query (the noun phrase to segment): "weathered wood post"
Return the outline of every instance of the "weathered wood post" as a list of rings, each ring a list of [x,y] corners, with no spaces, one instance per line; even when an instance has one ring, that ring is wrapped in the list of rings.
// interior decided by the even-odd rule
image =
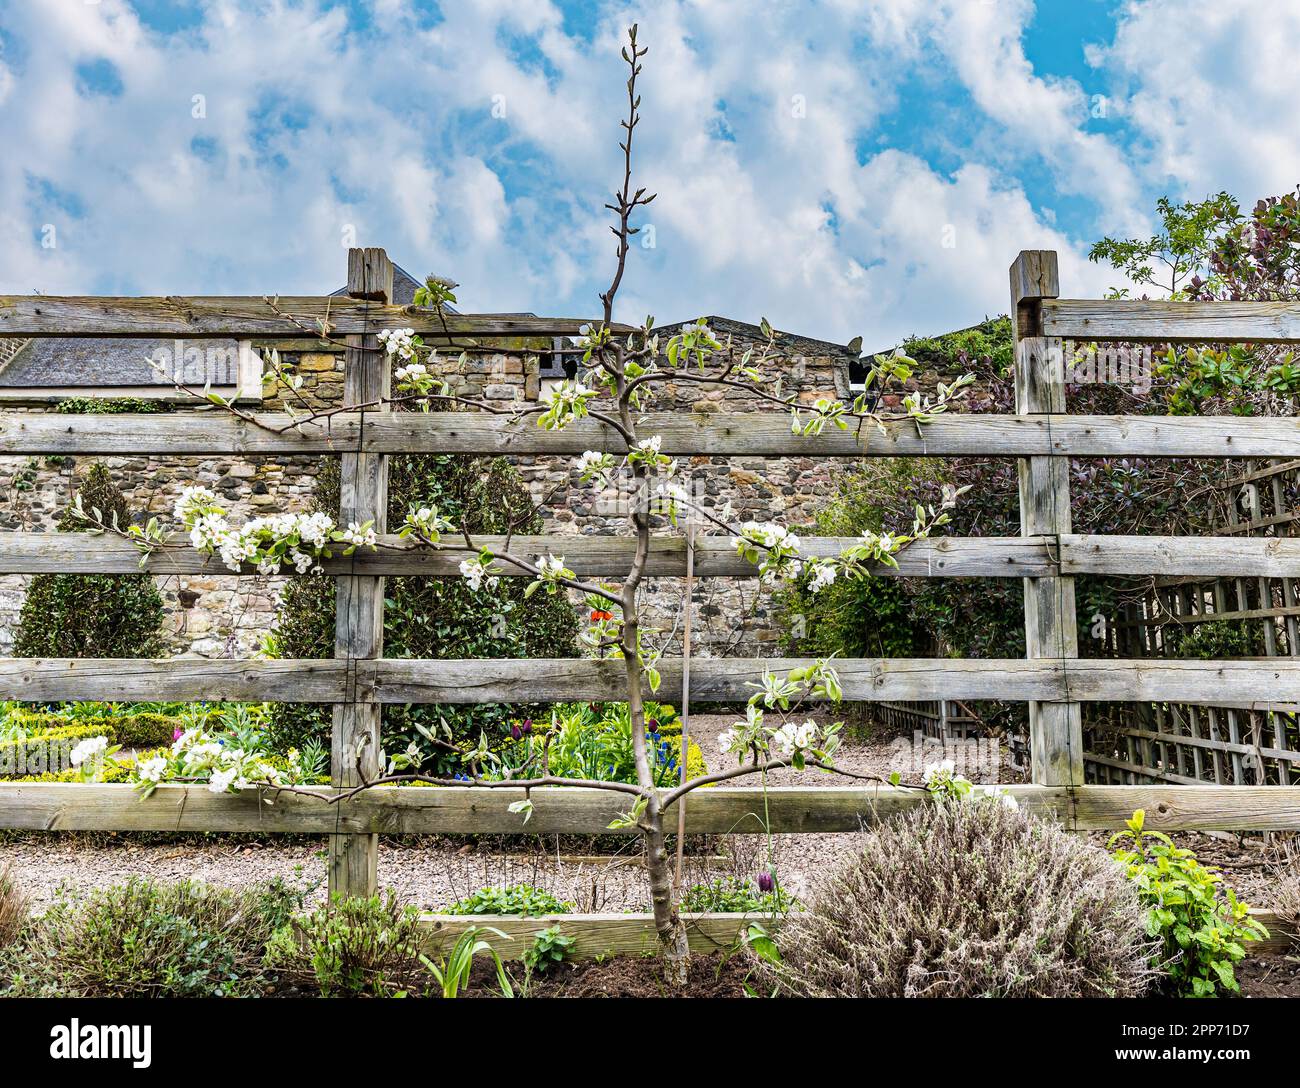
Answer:
[[[1016,414],[1064,415],[1066,409],[1064,363],[1061,337],[1042,336],[1041,300],[1059,297],[1058,261],[1055,251],[1022,251],[1010,268],[1011,310],[1014,342]],[[1074,578],[1059,576],[1024,578],[1025,618],[1027,658],[1062,658],[1068,684],[1068,660],[1078,656]],[[1030,702],[1029,709],[1033,782],[1045,785],[1083,784],[1081,708],[1079,702]],[[1022,535],[1041,535],[1056,539],[1055,550],[1059,559],[1059,536],[1071,532],[1069,457],[1035,456],[1019,458],[1019,494]]]
[[[381,709],[368,689],[358,685],[355,661],[382,657],[384,577],[354,574],[337,577],[335,658],[349,661],[347,701],[333,707],[331,756],[333,785],[344,787],[359,784],[363,775],[373,777],[379,770]],[[373,522],[376,533],[386,531],[388,459],[385,455],[361,452],[341,455],[339,524]],[[374,334],[348,335],[345,356],[344,405],[371,405],[365,412],[388,410],[386,404],[372,405],[389,395],[391,370]],[[370,896],[377,890],[377,834],[330,835],[328,891],[346,896]],[[393,267],[382,247],[348,250],[348,296],[384,304],[392,298]]]

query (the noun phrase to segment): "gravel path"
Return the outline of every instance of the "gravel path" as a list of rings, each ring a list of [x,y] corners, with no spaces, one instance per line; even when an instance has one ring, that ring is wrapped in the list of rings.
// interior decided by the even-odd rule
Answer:
[[[9,837],[0,843],[0,864],[8,861],[17,880],[40,908],[64,894],[75,896],[136,874],[162,880],[194,879],[233,888],[277,877],[311,890],[312,899],[324,899],[324,841],[251,839],[243,836],[207,836],[149,846],[133,836],[65,833]],[[524,882],[542,886],[584,911],[646,910],[645,876],[633,846],[624,855],[592,861],[559,860],[544,855],[534,839],[536,854],[508,855],[483,843],[466,844],[445,838],[411,841],[380,840],[380,884],[421,908],[436,910],[484,885]],[[841,834],[777,837],[772,859],[789,891],[807,897],[815,873],[851,851],[858,836]],[[765,866],[766,841],[756,835],[719,837],[701,858],[688,859],[686,882],[693,883],[728,874],[749,877]],[[851,773],[886,776],[895,768],[910,776],[919,773],[921,761],[942,758],[938,749],[916,756],[910,742],[862,743],[848,738],[837,755],[836,764]],[[692,720],[692,733],[712,769],[729,764],[717,745],[718,735],[734,720],[731,716],[701,715]],[[853,780],[830,773],[786,771],[771,774],[770,784],[815,788],[848,784]],[[997,780],[984,769],[968,766],[966,773],[977,782]]]

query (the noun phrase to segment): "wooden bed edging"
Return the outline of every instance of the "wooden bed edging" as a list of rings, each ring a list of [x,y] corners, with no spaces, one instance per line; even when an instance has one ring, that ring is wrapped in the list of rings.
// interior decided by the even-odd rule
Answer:
[[[482,935],[504,960],[520,959],[538,933],[557,925],[565,935],[577,938],[570,954],[575,959],[592,959],[607,955],[635,955],[656,952],[658,944],[651,913],[621,913],[617,914],[566,914],[538,917],[428,914],[420,919],[428,951],[444,951],[470,926],[491,926],[507,934],[505,940],[491,933]],[[782,920],[760,912],[747,913],[717,913],[685,916],[691,950],[700,953],[735,949],[745,929],[755,922],[771,933],[778,933]],[[1250,913],[1269,930],[1269,938],[1245,944],[1248,954],[1286,954],[1300,941],[1300,931],[1270,910],[1254,909]]]

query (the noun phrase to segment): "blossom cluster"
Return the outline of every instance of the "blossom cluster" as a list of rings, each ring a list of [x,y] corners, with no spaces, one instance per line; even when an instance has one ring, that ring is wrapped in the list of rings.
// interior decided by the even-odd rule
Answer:
[[[422,344],[421,338],[417,336],[413,328],[403,328],[399,329],[385,329],[379,333],[377,339],[389,356],[395,356],[403,360],[413,360],[416,356],[417,350]]]
[[[485,585],[490,589],[495,589],[499,582],[499,578],[489,573],[493,569],[491,557],[486,560],[481,556],[476,556],[459,563],[459,571],[467,581],[471,590],[477,592]]]
[[[544,429],[553,430],[562,429],[571,421],[588,415],[587,402],[596,395],[595,391],[584,386],[580,379],[560,381],[551,388],[543,399],[547,407],[546,411],[538,417],[538,425]]]
[[[110,747],[106,736],[95,736],[80,741],[71,750],[68,758],[73,768],[77,768],[82,781],[99,781],[112,762],[110,757],[119,750],[120,746]]]
[[[439,513],[435,505],[409,508],[402,527],[398,530],[398,536],[404,538],[414,535],[426,543],[433,545],[439,544],[443,533],[454,529],[454,522]]]
[[[283,769],[269,762],[265,753],[232,743],[203,726],[194,726],[179,733],[170,747],[138,761],[133,768],[134,787],[147,797],[161,782],[177,780],[205,783],[209,791],[215,793],[233,792],[250,785],[261,784],[282,786],[293,785],[308,781],[320,771],[320,767],[296,749],[289,749]]]
[[[736,722],[719,736],[719,747],[723,753],[734,754],[742,764],[746,758],[779,758],[788,761],[798,769],[802,769],[809,758],[827,764],[839,744],[840,723],[823,726],[810,719],[801,723],[785,722],[775,727],[765,723],[763,709],[753,703],[747,706],[745,720]]]
[[[583,483],[598,477],[602,477],[614,467],[614,459],[611,454],[588,450],[584,452],[578,460],[576,467]]]
[[[923,772],[923,782],[927,791],[938,799],[960,801],[970,799],[985,799],[994,800],[1011,809],[1019,809],[1018,800],[1006,789],[998,791],[987,789],[977,791],[973,783],[965,777],[956,773],[954,760],[946,759],[937,763],[928,765]]]
[[[202,487],[187,487],[175,505],[175,516],[189,530],[191,545],[205,554],[218,553],[228,569],[238,572],[244,564],[253,564],[261,575],[277,574],[285,563],[290,563],[299,574],[319,568],[318,559],[333,555],[332,544],[342,544],[342,554],[350,555],[359,547],[375,548],[378,540],[371,521],[361,524],[352,521],[345,529],[338,529],[333,519],[326,513],[285,513],[251,519],[238,526],[230,526],[214,492]]]

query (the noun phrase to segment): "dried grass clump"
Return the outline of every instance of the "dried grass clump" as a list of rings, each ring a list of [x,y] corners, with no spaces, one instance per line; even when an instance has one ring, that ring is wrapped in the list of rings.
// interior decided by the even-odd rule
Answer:
[[[1274,906],[1277,914],[1294,932],[1300,928],[1300,846],[1294,838],[1284,846],[1282,853],[1284,863],[1280,869],[1276,889]],[[1300,948],[1300,938],[1293,938],[1293,944]]]
[[[862,854],[820,888],[808,912],[790,914],[778,937],[784,962],[773,970],[782,992],[803,996],[922,997],[1006,996],[1015,997],[1136,996],[1154,981],[1142,906],[1120,867],[1104,853],[1050,824],[989,799],[926,804],[868,834]]]
[[[12,874],[11,867],[6,864],[0,871],[0,949],[12,944],[18,937],[29,917],[30,899],[19,887]]]

